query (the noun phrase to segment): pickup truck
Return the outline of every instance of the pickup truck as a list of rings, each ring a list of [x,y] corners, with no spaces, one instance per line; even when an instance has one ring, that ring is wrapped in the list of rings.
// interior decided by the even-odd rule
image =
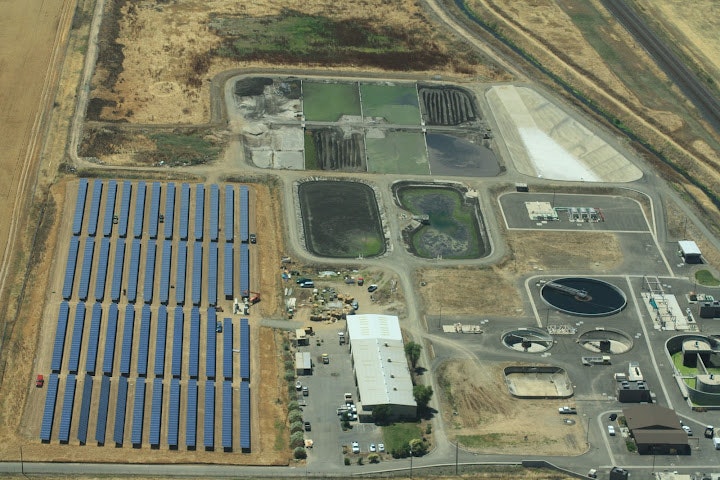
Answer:
[[[558,409],[559,414],[577,414],[577,409],[573,407],[565,406],[564,406]]]

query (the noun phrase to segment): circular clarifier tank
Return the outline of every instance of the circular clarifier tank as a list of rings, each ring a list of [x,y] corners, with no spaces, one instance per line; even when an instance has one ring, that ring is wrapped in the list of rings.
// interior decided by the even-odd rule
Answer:
[[[598,328],[581,333],[578,338],[578,343],[584,348],[594,353],[603,354],[619,354],[627,352],[633,347],[633,340],[631,336],[621,330],[602,328]]]
[[[628,304],[624,292],[617,287],[607,282],[587,277],[568,277],[548,281],[542,285],[540,293],[544,302],[562,312],[578,316],[608,316],[619,312]]]
[[[542,353],[550,349],[553,344],[553,337],[543,330],[531,327],[525,328],[520,327],[503,333],[501,337],[502,343],[507,347],[520,352],[533,353]]]

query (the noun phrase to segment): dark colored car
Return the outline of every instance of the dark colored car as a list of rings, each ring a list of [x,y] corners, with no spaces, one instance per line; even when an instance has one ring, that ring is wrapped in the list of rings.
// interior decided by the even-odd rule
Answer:
[[[371,284],[367,289],[367,291],[371,293],[376,291],[378,288],[378,286],[374,284]]]
[[[616,420],[618,415],[614,413],[610,415],[609,418],[610,421],[614,421]]]
[[[250,234],[249,236],[249,240],[251,244],[255,244],[257,243],[257,239],[256,234]]]
[[[311,423],[309,421],[305,421],[307,422],[304,422],[304,427],[305,431],[311,431]]]

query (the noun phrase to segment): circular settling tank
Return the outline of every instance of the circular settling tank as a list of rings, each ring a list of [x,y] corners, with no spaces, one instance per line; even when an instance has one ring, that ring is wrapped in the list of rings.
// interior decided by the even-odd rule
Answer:
[[[540,294],[545,303],[565,313],[580,316],[608,316],[619,312],[626,306],[627,300],[624,292],[617,287],[607,282],[591,278],[581,277],[567,277],[546,282],[541,288]]]
[[[578,338],[578,343],[585,349],[594,353],[598,353],[619,354],[624,353],[632,349],[634,343],[632,337],[628,334],[620,330],[603,328],[599,328],[582,333]]]
[[[517,328],[503,333],[501,337],[502,343],[507,347],[520,352],[533,353],[542,353],[550,349],[553,344],[553,337],[543,330],[535,328]]]

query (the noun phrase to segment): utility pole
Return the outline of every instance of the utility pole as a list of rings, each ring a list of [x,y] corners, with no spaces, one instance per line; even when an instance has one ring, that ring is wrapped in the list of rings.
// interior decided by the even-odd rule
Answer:
[[[457,440],[456,441],[456,447],[455,466],[455,474],[457,477],[458,473],[458,466],[459,448],[459,444]]]

